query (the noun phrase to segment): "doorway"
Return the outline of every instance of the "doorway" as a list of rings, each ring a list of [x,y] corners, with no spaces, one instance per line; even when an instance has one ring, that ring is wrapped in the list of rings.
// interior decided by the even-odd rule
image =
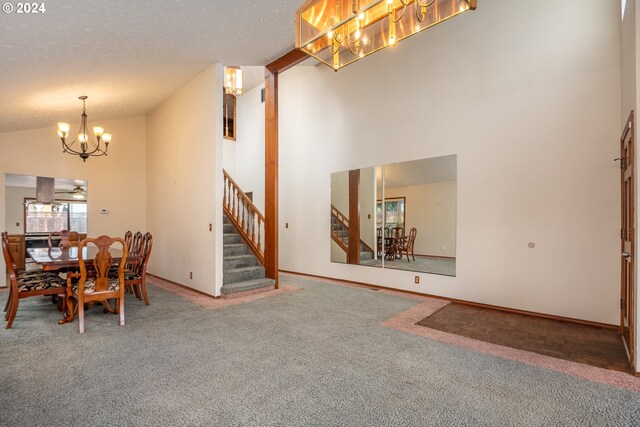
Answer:
[[[634,283],[635,220],[634,199],[635,180],[634,163],[635,149],[634,142],[634,112],[632,111],[627,121],[620,140],[621,152],[620,156],[621,176],[621,218],[622,222],[621,231],[621,300],[620,333],[627,350],[632,368],[634,361],[634,306],[635,302]]]

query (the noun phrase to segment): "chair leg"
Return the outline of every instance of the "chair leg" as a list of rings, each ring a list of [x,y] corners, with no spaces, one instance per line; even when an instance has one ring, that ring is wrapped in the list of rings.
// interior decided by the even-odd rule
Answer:
[[[121,298],[119,298],[119,304],[120,326],[124,326],[125,322],[124,313],[124,295],[121,295]]]
[[[142,281],[139,286],[141,286],[140,287],[144,301],[145,301],[145,305],[150,305],[149,300],[147,295],[146,286],[146,280],[142,280]]]
[[[14,297],[11,292],[8,297],[5,310],[6,312],[5,316],[5,320],[8,320],[10,316],[10,312],[13,304],[13,299]]]
[[[78,315],[79,333],[83,333],[85,332],[84,325],[84,304],[79,301],[78,302]]]
[[[6,329],[10,329],[17,313],[19,301],[19,297],[18,295],[14,295],[12,299],[12,302],[10,308],[9,306],[8,315]]]
[[[140,300],[142,299],[140,290],[139,283],[135,283],[128,286],[133,289],[133,292],[138,300]]]
[[[4,308],[4,312],[7,312],[10,305],[11,300],[12,296],[12,287],[10,286],[8,297]]]

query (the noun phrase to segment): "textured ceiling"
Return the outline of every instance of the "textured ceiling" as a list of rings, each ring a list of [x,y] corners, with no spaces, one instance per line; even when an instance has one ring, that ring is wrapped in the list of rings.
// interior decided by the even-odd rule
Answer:
[[[36,189],[36,177],[34,176],[15,174],[7,174],[5,176],[5,186],[8,187],[29,188],[34,190],[34,194]],[[87,185],[87,181],[62,178],[55,178],[55,191],[70,191],[79,186],[86,189]]]
[[[87,110],[90,121],[145,114],[177,89],[211,64],[219,62],[230,65],[265,65],[293,48],[295,11],[302,0],[242,0],[238,1],[206,0],[141,1],[123,0],[67,0],[45,2],[46,12],[41,14],[0,14],[0,132],[52,126],[59,120],[78,122],[80,113],[79,95],[88,95]]]

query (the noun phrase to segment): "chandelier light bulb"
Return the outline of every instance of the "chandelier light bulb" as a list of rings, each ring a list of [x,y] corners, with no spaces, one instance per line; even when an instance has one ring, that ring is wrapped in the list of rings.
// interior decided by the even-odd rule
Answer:
[[[99,126],[94,126],[93,128],[94,136],[95,134],[98,138],[101,137],[104,133],[104,128]]]
[[[88,135],[83,133],[79,134],[78,135],[78,141],[82,143],[86,143],[88,139]]]
[[[60,122],[56,125],[58,125],[58,130],[67,135],[70,129],[70,125],[68,123],[62,122]]]
[[[103,142],[104,140],[105,144],[108,144],[110,141],[111,143],[112,135],[109,133],[103,133],[102,138]]]
[[[369,0],[365,1],[329,0],[306,0],[296,13],[296,42],[295,47],[336,70],[387,47],[393,46],[412,36],[463,12],[476,9],[478,0]]]

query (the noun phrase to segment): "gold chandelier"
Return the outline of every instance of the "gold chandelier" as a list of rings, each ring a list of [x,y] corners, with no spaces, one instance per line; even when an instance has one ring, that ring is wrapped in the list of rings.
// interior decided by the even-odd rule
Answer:
[[[336,70],[388,46],[393,46],[399,41],[468,10],[476,10],[478,0],[308,0],[296,11],[296,47]]]
[[[57,133],[61,140],[64,153],[68,153],[73,155],[77,155],[85,161],[90,157],[95,156],[106,156],[112,136],[110,133],[105,133],[104,127],[96,126],[93,127],[93,132],[96,138],[97,142],[94,141],[89,134],[87,123],[86,104],[87,95],[78,97],[83,103],[83,109],[81,119],[80,128],[76,139],[72,143],[67,143],[70,127],[69,123],[61,122],[57,123]],[[104,147],[100,145],[104,141]]]

